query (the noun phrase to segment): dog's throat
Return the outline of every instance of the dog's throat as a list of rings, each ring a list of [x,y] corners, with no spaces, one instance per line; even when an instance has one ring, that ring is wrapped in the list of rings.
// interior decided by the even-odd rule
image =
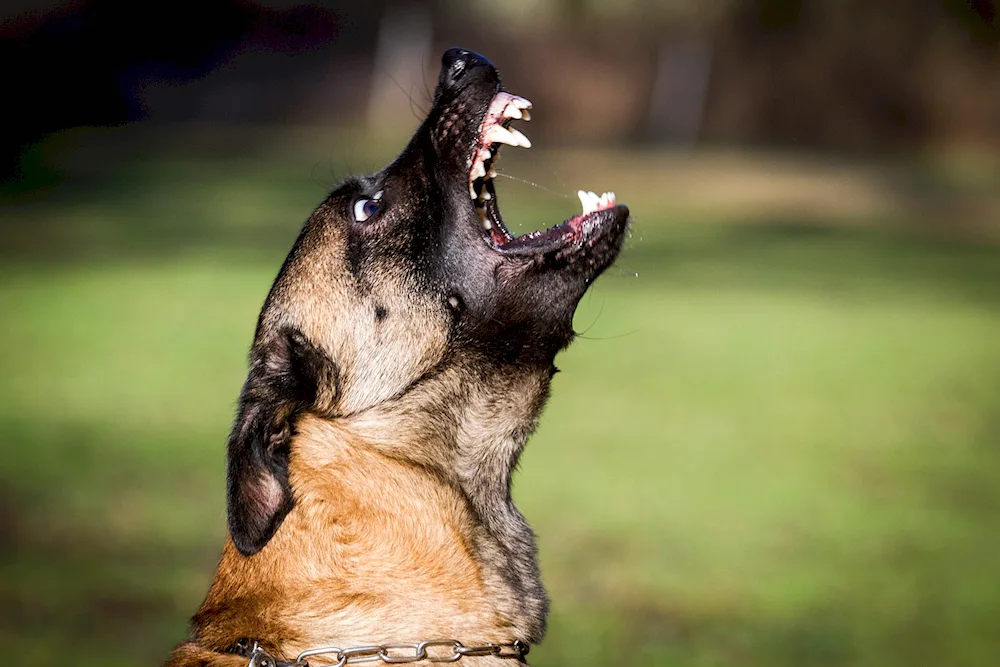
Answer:
[[[275,644],[273,655],[284,658],[339,637],[346,646],[364,645],[377,638],[419,640],[441,637],[502,643],[540,641],[544,635],[547,602],[536,563],[533,532],[509,500],[509,472],[523,442],[481,442],[463,452],[462,437],[448,444],[422,440],[422,451],[438,451],[443,461],[449,449],[457,458],[450,467],[455,474],[474,473],[449,482],[438,472],[406,460],[404,453],[417,451],[411,430],[400,438],[399,414],[367,415],[356,420],[329,420],[307,413],[296,424],[289,470],[291,486],[297,491],[296,504],[265,548],[248,558],[228,542],[211,591],[195,620],[195,633],[205,645],[228,645],[241,636],[261,640],[296,637],[295,644]],[[512,457],[502,471],[475,464],[488,447]],[[254,632],[262,617],[273,619],[275,626]],[[464,427],[482,433],[474,424]]]

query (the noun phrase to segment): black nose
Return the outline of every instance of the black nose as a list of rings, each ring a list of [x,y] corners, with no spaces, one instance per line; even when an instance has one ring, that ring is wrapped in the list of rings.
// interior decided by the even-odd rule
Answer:
[[[491,62],[485,57],[475,52],[460,48],[450,48],[442,55],[442,68],[439,82],[439,86],[444,89],[456,92],[476,83],[486,82],[494,84],[500,80],[497,71]]]

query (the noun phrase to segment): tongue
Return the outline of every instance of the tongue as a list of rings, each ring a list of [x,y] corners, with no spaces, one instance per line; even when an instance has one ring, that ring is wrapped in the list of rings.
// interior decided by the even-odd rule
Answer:
[[[489,232],[494,243],[498,245],[506,245],[511,241],[507,238],[502,231],[500,231],[496,225],[492,225],[489,230]]]

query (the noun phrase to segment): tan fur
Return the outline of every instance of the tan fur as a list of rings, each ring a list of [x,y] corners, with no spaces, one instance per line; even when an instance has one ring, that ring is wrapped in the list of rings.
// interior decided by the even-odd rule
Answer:
[[[375,444],[360,438],[355,426],[307,416],[299,424],[290,467],[297,503],[266,549],[246,559],[227,541],[214,583],[199,613],[216,616],[210,633],[201,640],[213,646],[227,646],[248,635],[288,637],[282,644],[267,647],[277,655],[293,657],[305,649],[334,643],[342,648],[380,642],[417,641],[436,638],[460,638],[463,643],[511,642],[518,637],[512,619],[504,616],[487,581],[496,582],[496,573],[486,572],[474,552],[476,521],[459,490],[416,464],[376,451],[389,448],[386,441]],[[385,421],[380,430],[362,422],[381,440],[391,428]],[[468,664],[491,664],[488,658],[463,658]],[[283,626],[283,632],[274,633],[274,625]],[[493,661],[510,666],[511,660]]]
[[[450,320],[443,303],[415,298],[418,291],[397,267],[388,264],[363,286],[351,274],[345,257],[343,231],[335,226],[318,224],[309,231],[309,244],[296,256],[274,290],[281,307],[265,310],[264,329],[278,329],[284,325],[295,325],[340,365],[341,396],[324,396],[331,406],[335,401],[337,414],[351,414],[397,395],[411,382],[438,362],[444,354]],[[373,326],[375,304],[392,313],[380,327]],[[312,218],[322,220],[329,213],[321,207]]]

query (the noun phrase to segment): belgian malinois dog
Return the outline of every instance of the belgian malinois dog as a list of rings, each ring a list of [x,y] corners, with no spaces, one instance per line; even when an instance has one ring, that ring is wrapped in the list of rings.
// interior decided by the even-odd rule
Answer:
[[[227,448],[228,535],[211,589],[193,620],[190,638],[171,653],[170,666],[344,665],[359,662],[429,662],[461,659],[471,666],[524,664],[528,646],[544,637],[548,602],[540,580],[533,533],[511,500],[511,473],[546,401],[556,354],[573,339],[572,316],[587,287],[618,255],[630,214],[613,196],[580,191],[583,213],[545,231],[513,236],[504,225],[497,205],[493,165],[500,145],[531,146],[512,123],[529,119],[529,101],[503,91],[498,72],[487,59],[466,49],[447,50],[431,110],[402,153],[378,174],[345,180],[310,216],[278,274],[259,316],[246,379]]]

